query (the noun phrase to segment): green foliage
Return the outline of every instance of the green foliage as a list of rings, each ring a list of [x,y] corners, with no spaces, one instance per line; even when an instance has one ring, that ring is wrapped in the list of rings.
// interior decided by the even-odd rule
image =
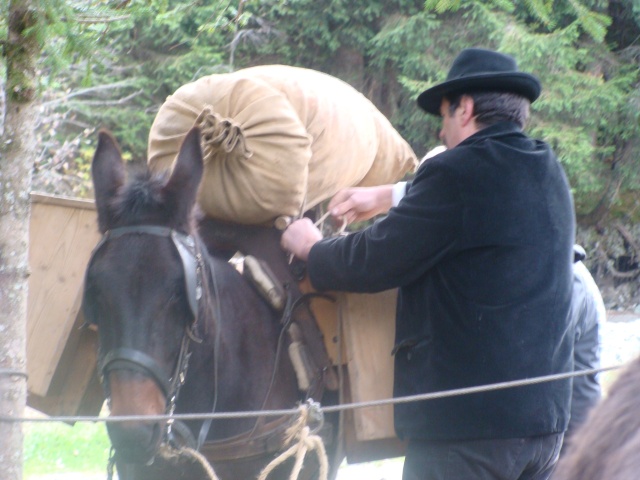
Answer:
[[[603,41],[608,27],[611,23],[611,19],[606,15],[594,10],[593,7],[597,7],[598,1],[580,0],[526,0],[522,2],[511,0],[487,0],[473,3],[481,3],[488,8],[496,11],[500,10],[509,13],[514,13],[535,28],[537,23],[547,31],[552,31],[575,21],[577,25],[597,42]],[[459,0],[425,0],[425,11],[433,11],[440,14],[450,11],[457,12],[463,7],[467,7],[472,2],[463,2]]]
[[[37,22],[31,29],[32,34],[44,51],[41,63],[42,67],[55,73],[70,66],[80,58],[90,58],[95,52],[95,43],[105,29],[104,25],[124,16],[117,14],[117,7],[109,5],[118,3],[95,0],[40,0],[32,2],[34,6],[38,11]],[[1,38],[6,38],[7,32],[7,17],[4,13],[8,8],[8,0],[2,0],[0,4],[0,8],[3,13],[0,17],[0,32]]]
[[[424,7],[426,11],[434,11],[439,14],[442,14],[448,11],[457,12],[463,5],[462,0],[425,0]],[[488,6],[510,12],[514,10],[513,2],[509,0],[489,0],[484,3]],[[524,3],[530,4],[534,4],[529,7],[533,10],[539,10],[544,13],[547,9],[546,7],[540,8],[539,3],[544,3],[534,0],[528,0]]]
[[[471,0],[467,2],[453,0],[216,0],[211,2],[176,0],[50,0],[50,23],[40,84],[44,93],[43,156],[36,169],[39,175],[54,170],[61,174],[76,172],[84,179],[97,126],[111,129],[133,161],[145,161],[147,133],[158,107],[177,87],[201,76],[263,63],[280,63],[317,69],[345,79],[373,100],[420,155],[438,144],[439,119],[422,113],[414,101],[419,92],[443,80],[454,57],[466,46],[484,46],[515,55],[522,69],[539,75],[544,87],[542,97],[532,105],[531,133],[552,143],[569,175],[579,209],[588,210],[611,182],[612,169],[623,174],[622,189],[638,186],[638,122],[637,57],[632,43],[637,35],[621,33],[639,25],[640,0],[620,0],[613,9],[605,0]]]
[[[569,0],[569,3],[574,10],[576,15],[576,21],[580,27],[596,41],[601,43],[604,39],[607,31],[607,27],[611,24],[611,20],[607,15],[593,11],[588,8],[583,3],[576,0]]]
[[[228,54],[225,50],[237,11],[219,8],[223,2],[211,2],[205,6],[198,2],[187,2],[176,0],[143,0],[119,1],[93,0],[89,2],[69,3],[73,8],[57,11],[51,16],[53,28],[49,30],[50,38],[43,57],[41,82],[45,101],[42,128],[39,134],[46,153],[36,164],[35,188],[50,192],[85,196],[89,194],[88,172],[91,155],[85,154],[95,146],[97,128],[107,128],[118,138],[125,155],[136,162],[145,162],[148,132],[158,107],[179,86],[207,73],[230,70],[224,59]],[[227,17],[227,26],[216,29],[210,28],[211,19],[219,20]]]
[[[532,34],[521,28],[512,28],[498,46],[502,50],[513,54],[520,60],[521,68],[537,73],[544,86],[543,94],[533,105],[534,114],[530,131],[533,135],[544,139],[552,145],[566,169],[573,189],[579,211],[583,208],[587,209],[606,187],[610,179],[611,163],[614,162],[623,138],[638,134],[637,112],[629,104],[629,96],[634,90],[638,79],[636,69],[626,66],[604,67],[605,50],[603,46],[594,44],[580,45],[577,25],[573,24],[568,27],[546,35]]]
[[[259,32],[255,27],[267,25],[272,28],[262,28],[263,37],[251,44],[239,45],[242,53],[263,58],[278,57],[288,64],[317,68],[326,71],[337,51],[343,46],[354,47],[364,46],[373,34],[374,24],[384,9],[384,2],[377,0],[365,2],[352,2],[345,0],[324,1],[310,0],[294,0],[285,2],[277,0],[267,0],[260,2],[255,2],[249,6],[253,13],[254,22],[250,22],[247,27]]]

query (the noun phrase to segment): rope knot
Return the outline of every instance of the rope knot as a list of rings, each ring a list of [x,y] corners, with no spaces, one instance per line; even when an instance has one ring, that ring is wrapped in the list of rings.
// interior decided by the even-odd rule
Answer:
[[[328,480],[328,461],[322,438],[316,434],[322,427],[324,420],[323,414],[319,403],[310,399],[305,403],[300,405],[298,409],[299,416],[287,430],[285,440],[285,447],[291,444],[289,448],[269,463],[259,475],[258,480],[266,480],[273,470],[290,458],[296,458],[289,480],[296,480],[302,468],[304,459],[308,451],[316,451],[320,468],[318,480]],[[310,421],[314,424],[313,429],[309,425]]]
[[[203,159],[205,163],[209,162],[215,155],[219,151],[223,151],[228,154],[233,153],[242,158],[250,158],[253,152],[247,147],[242,126],[232,119],[222,117],[219,113],[215,112],[211,105],[206,105],[196,119],[195,125],[199,127],[201,131],[201,142],[203,153]]]

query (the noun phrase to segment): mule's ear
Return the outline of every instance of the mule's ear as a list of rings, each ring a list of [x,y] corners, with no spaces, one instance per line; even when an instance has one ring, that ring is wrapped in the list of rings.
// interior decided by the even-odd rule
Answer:
[[[117,192],[120,187],[124,184],[125,178],[125,169],[117,142],[108,132],[100,130],[98,144],[92,162],[91,172],[94,186],[96,207],[98,214],[98,219],[100,231],[104,233],[107,227],[109,215],[108,209],[109,201]]]
[[[171,197],[172,202],[167,202],[176,206],[178,210],[176,213],[181,218],[187,218],[194,206],[199,185],[202,178],[204,168],[200,143],[200,131],[197,127],[193,127],[187,134],[182,144],[169,179],[162,192],[168,197]]]

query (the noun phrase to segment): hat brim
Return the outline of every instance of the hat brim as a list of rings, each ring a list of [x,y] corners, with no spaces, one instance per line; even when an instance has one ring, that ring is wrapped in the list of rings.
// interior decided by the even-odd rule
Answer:
[[[501,91],[519,94],[525,97],[531,102],[535,101],[539,96],[541,91],[541,84],[535,76],[522,72],[512,72],[508,73],[489,73],[463,77],[444,82],[426,90],[418,96],[417,103],[422,109],[431,114],[439,116],[442,99],[449,94],[456,92],[493,91]]]

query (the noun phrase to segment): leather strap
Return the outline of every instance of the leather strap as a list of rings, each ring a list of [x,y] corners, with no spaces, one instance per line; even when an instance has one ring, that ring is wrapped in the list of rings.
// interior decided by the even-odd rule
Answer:
[[[276,419],[266,423],[262,423],[255,431],[251,430],[233,437],[216,441],[206,441],[199,451],[212,463],[224,461],[244,460],[253,457],[257,457],[275,454],[282,449],[286,434],[287,429],[295,422],[295,417],[287,415]],[[264,419],[260,418],[259,422]]]
[[[110,370],[123,368],[132,369],[138,368],[144,373],[149,374],[161,388],[166,397],[171,394],[172,386],[170,379],[166,378],[166,373],[161,369],[156,361],[148,355],[138,350],[126,348],[118,348],[108,352],[102,361],[101,369],[101,373],[106,377]]]
[[[205,443],[200,450],[210,463],[223,462],[230,462],[275,455],[288,446],[284,445],[287,435],[287,431],[298,419],[294,416],[287,415],[263,424],[264,417],[259,419],[260,424],[257,429],[226,439]],[[319,433],[325,445],[331,445],[333,441],[333,426],[329,423],[325,422]]]

